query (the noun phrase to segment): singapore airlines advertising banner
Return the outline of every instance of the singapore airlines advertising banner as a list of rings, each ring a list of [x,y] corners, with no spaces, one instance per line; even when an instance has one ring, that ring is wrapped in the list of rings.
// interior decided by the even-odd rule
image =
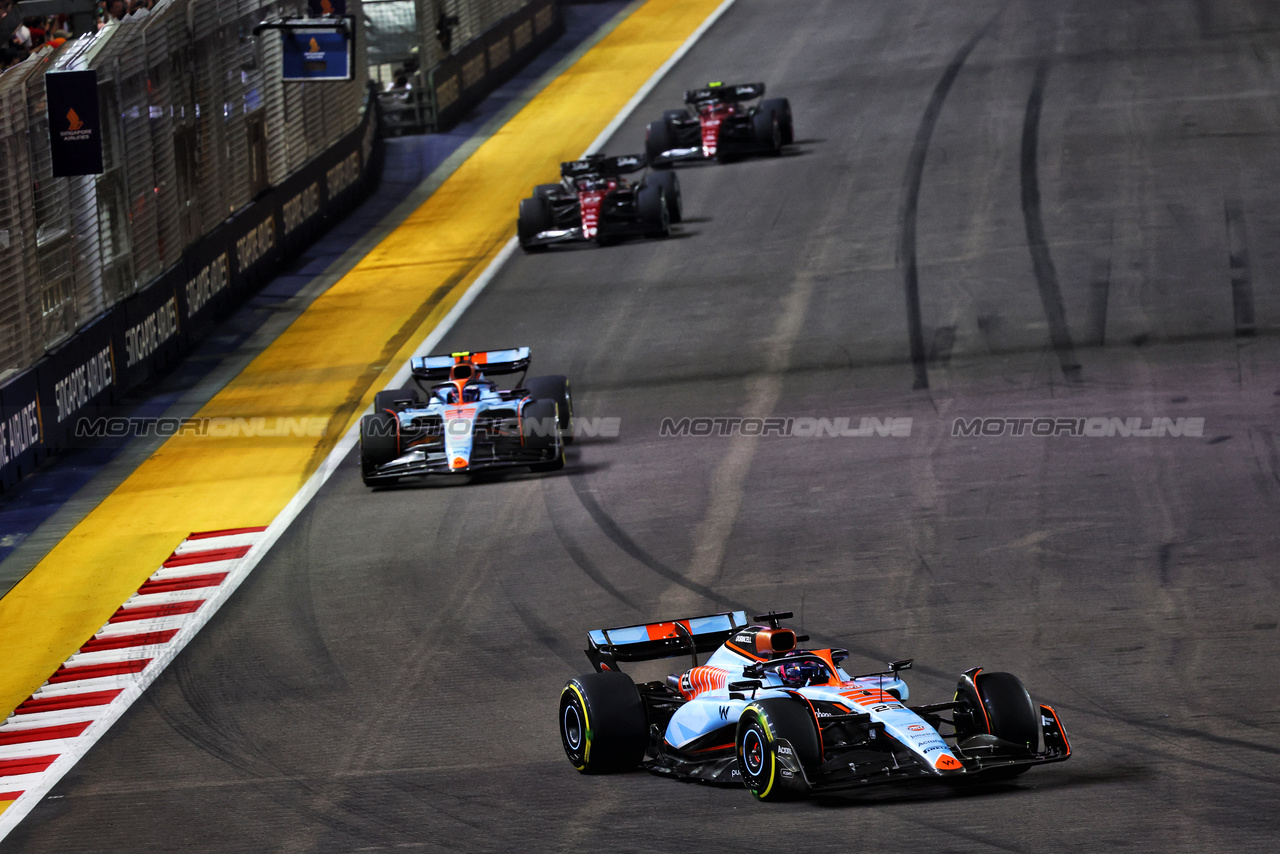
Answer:
[[[102,134],[99,109],[96,70],[50,72],[45,75],[47,95],[47,112],[52,162],[52,172],[55,177],[99,174],[103,173]]]
[[[282,76],[285,81],[344,81],[352,79],[352,44],[345,29],[330,25],[325,27],[293,26],[282,30]]]

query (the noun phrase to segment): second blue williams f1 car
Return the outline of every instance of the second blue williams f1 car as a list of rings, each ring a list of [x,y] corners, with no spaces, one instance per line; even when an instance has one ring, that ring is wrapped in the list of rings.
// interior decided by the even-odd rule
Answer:
[[[412,383],[405,387],[376,393],[373,414],[364,416],[360,428],[360,458],[364,483],[369,486],[389,485],[406,476],[432,474],[469,474],[481,471],[527,467],[534,471],[556,471],[565,465],[565,446],[572,441],[572,401],[566,376],[523,377],[530,364],[530,349],[524,348],[416,357],[411,361]],[[514,388],[502,389],[490,377],[520,374]]]
[[[1038,764],[1063,761],[1071,755],[1065,730],[1051,706],[1034,704],[1022,682],[1011,674],[974,668],[961,674],[953,701],[910,706],[908,688],[900,674],[911,667],[911,659],[891,662],[887,670],[852,677],[841,667],[848,654],[842,649],[798,649],[807,638],[779,625],[790,612],[763,614],[750,626],[740,610],[667,622],[590,631],[586,653],[597,672],[571,679],[560,694],[559,725],[563,746],[572,765],[582,773],[609,773],[642,767],[657,774],[710,783],[745,785],[759,801],[785,800],[814,793],[903,781],[985,782],[1013,777]],[[662,682],[635,683],[618,664],[684,655],[691,655],[691,668]],[[698,664],[699,653],[712,653],[705,664]]]

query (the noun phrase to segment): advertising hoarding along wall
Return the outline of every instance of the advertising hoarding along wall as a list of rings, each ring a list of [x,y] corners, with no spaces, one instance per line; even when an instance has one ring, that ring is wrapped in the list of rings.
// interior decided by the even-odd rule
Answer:
[[[101,314],[31,368],[0,385],[0,489],[10,489],[49,454],[75,446],[74,425],[82,416],[91,418],[118,401],[126,392],[170,369],[235,308],[270,280],[277,272],[376,187],[382,170],[376,98],[369,96],[363,123],[280,185],[267,191],[214,231],[192,245],[179,262],[132,296]]]
[[[430,71],[429,84],[434,94],[436,115],[435,130],[447,129],[457,122],[471,109],[564,32],[564,23],[561,11],[555,0],[535,0],[508,16],[446,58]]]
[[[332,81],[347,81],[353,79],[353,57],[355,50],[353,17],[294,21],[280,27],[282,53],[282,79],[287,82]]]
[[[77,176],[103,173],[103,147],[96,70],[46,72],[45,79],[47,112],[52,173],[54,177]]]

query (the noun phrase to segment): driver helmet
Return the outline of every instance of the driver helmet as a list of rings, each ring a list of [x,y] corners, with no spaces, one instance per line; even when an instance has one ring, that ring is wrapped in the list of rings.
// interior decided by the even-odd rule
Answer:
[[[827,669],[819,662],[812,659],[807,659],[782,664],[778,669],[778,673],[785,687],[798,688],[812,684],[825,684],[827,680]]]

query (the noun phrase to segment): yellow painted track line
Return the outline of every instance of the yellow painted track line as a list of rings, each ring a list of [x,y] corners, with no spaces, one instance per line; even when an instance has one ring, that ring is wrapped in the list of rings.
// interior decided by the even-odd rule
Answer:
[[[325,426],[323,437],[173,437],[66,536],[0,603],[0,646],[6,661],[0,676],[0,714],[7,715],[95,632],[190,532],[267,524],[284,508],[372,399],[497,254],[513,232],[517,203],[535,184],[555,180],[560,161],[578,157],[634,93],[720,4],[721,0],[649,0],[540,93],[466,161],[418,210],[318,299],[286,331],[197,414],[255,419],[304,418]]]

